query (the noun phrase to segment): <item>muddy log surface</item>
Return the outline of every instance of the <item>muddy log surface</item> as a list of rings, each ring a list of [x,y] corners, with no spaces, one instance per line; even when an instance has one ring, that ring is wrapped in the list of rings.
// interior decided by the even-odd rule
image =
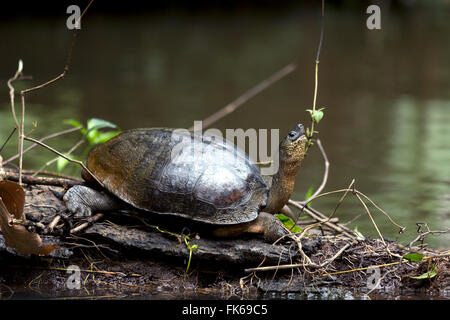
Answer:
[[[65,189],[57,186],[25,185],[26,197],[25,213],[28,220],[28,230],[38,233],[46,244],[58,244],[59,248],[47,256],[25,256],[6,246],[0,234],[0,298],[72,298],[95,299],[119,298],[176,299],[184,298],[243,299],[265,298],[272,299],[355,299],[378,298],[387,299],[417,297],[429,299],[448,299],[450,295],[449,256],[428,259],[422,262],[400,262],[402,256],[410,251],[392,241],[386,241],[391,255],[379,239],[349,239],[323,229],[313,230],[299,242],[287,238],[275,244],[266,243],[260,236],[244,236],[233,239],[220,240],[211,238],[202,233],[190,232],[189,237],[185,239],[186,230],[177,220],[162,225],[147,214],[118,212],[96,216],[97,220],[75,219],[67,211],[61,199]],[[430,270],[430,264],[436,268],[437,274],[431,278],[415,279],[409,277],[421,275]],[[305,254],[313,263],[320,264],[327,260],[331,262],[322,268],[300,265],[305,262]],[[427,256],[437,255],[435,251],[422,249],[421,253]],[[379,266],[376,271],[366,271],[369,266]],[[81,282],[74,281],[77,270],[80,276]],[[271,270],[253,270],[254,268],[267,267]],[[270,267],[292,265],[283,269]],[[76,266],[75,272],[68,266]],[[304,252],[298,251],[299,244]],[[381,279],[377,285],[375,279]],[[191,260],[189,246],[192,250]]]

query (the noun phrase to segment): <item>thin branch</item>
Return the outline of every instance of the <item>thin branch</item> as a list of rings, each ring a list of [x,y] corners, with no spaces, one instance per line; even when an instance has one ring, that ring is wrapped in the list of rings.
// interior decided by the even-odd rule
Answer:
[[[19,70],[17,70],[14,76],[7,81],[7,85],[10,91],[9,90],[10,96],[11,106],[14,122],[15,120],[15,125],[18,131],[19,130],[20,130],[19,122],[18,122],[15,111],[14,102],[15,102],[14,87],[12,86],[12,82],[19,80],[21,80],[20,75],[21,75],[21,71]]]
[[[434,234],[439,234],[448,233],[450,232],[450,228],[448,228],[445,230],[430,230],[427,223],[416,223],[417,227],[418,225],[418,229],[417,231],[419,234],[416,238],[409,243],[407,247],[411,250],[412,246],[414,243],[419,241],[423,243],[424,240],[427,235]],[[422,228],[423,225],[427,230],[425,232],[421,230]]]
[[[363,206],[366,212],[375,228],[381,240],[386,247],[386,244],[383,237],[374,220],[366,204],[365,203],[357,193],[356,192],[356,196]]]
[[[50,232],[53,232],[53,230],[61,219],[61,216],[59,215],[57,215],[48,226],[48,230],[49,228]]]
[[[21,95],[23,96],[28,93],[32,91],[38,90],[43,88],[65,77],[69,69],[71,61],[72,53],[75,44],[77,33],[77,29],[74,29],[72,36],[71,43],[67,57],[65,66],[64,67],[63,72],[54,78],[42,84],[26,89],[21,91]],[[92,2],[93,0],[89,3],[88,7]]]
[[[95,215],[86,222],[70,230],[70,233],[73,234],[79,232],[83,230],[97,221],[102,218],[103,218],[104,214],[100,213],[99,213]]]
[[[340,256],[341,256],[343,252],[349,248],[350,246],[354,245],[359,242],[357,240],[353,240],[352,242],[346,244],[332,257],[323,262],[320,266],[320,268],[323,268],[335,260]]]
[[[40,171],[39,174],[40,175],[59,178],[72,180],[82,182],[84,181],[78,178],[79,177],[75,177],[68,175],[67,175],[60,173],[48,171]],[[30,179],[31,177],[36,178],[40,178],[34,176],[37,171],[35,170],[31,170],[23,169],[22,172],[25,178],[25,176],[29,175]],[[18,178],[18,171],[15,169],[8,168],[4,168],[5,172],[9,174],[16,174]]]
[[[340,271],[322,274],[320,275],[324,277],[326,277],[325,276],[341,274],[359,271],[363,271],[372,268],[380,268],[389,266],[396,265],[409,262],[409,260],[405,259],[403,259],[403,260],[390,263],[383,264],[377,265],[373,265],[366,267],[359,268],[347,270]]]
[[[30,92],[36,90],[41,89],[57,81],[65,76],[68,72],[71,60],[73,48],[74,48],[77,32],[76,28],[73,33],[71,43],[68,54],[66,62],[64,69],[62,73],[56,77],[42,84],[25,90],[21,90],[20,94],[21,94],[22,109],[21,122],[20,127],[16,116],[14,102],[14,89],[12,86],[12,82],[18,80],[22,73],[22,61],[19,62],[19,67],[14,76],[14,77],[8,80],[7,84],[10,90],[10,97],[13,116],[19,136],[19,142],[18,146],[19,152],[19,184],[22,184],[22,175],[23,153],[23,142],[25,137],[24,133],[25,111],[25,95]],[[82,17],[85,13],[94,0],[91,0],[76,23],[79,23]]]
[[[18,128],[14,127],[10,134],[7,138],[3,144],[0,148],[0,153],[1,153],[3,149],[6,145],[10,139],[17,129]]]
[[[24,143],[23,139],[24,135],[25,115],[25,97],[22,93],[21,98],[22,111],[21,114],[21,127],[19,133],[19,185],[23,184],[22,183],[22,177],[21,179],[22,174],[23,162],[23,147]]]
[[[40,142],[44,142],[46,140],[70,133],[77,131],[83,127],[81,126],[80,126],[72,128],[57,132],[39,139]],[[19,158],[19,154],[17,154],[4,161],[2,164],[5,165]],[[23,155],[24,154],[30,151],[38,145],[37,143],[31,145],[23,151]]]
[[[358,190],[356,189],[351,189],[347,188],[345,189],[341,189],[328,192],[322,193],[314,197],[312,197],[307,201],[310,202],[321,197],[339,193],[351,192],[355,194],[357,194],[363,197],[367,200],[373,205],[382,213],[396,226],[400,229],[399,233],[402,233],[406,228],[398,224],[383,210],[372,200],[366,195]],[[298,202],[290,200],[289,200],[288,204],[290,204],[296,206],[301,210],[307,206],[302,202]]]
[[[52,164],[58,160],[59,158],[60,157],[56,157],[51,160],[45,163],[42,167],[32,174],[33,177],[38,175],[39,174],[48,166]],[[68,156],[82,144],[84,143],[84,141],[83,139],[81,140],[65,153],[66,156]]]
[[[35,143],[55,153],[61,157],[62,157],[70,162],[72,162],[82,166],[83,169],[93,177],[100,186],[104,187],[103,183],[86,167],[82,161],[71,159],[72,158],[66,156],[60,152],[49,146],[41,142],[30,137],[25,136],[24,139]]]
[[[331,229],[346,236],[350,238],[355,238],[354,233],[352,230],[344,226],[337,224],[331,223],[328,218],[313,208],[302,204],[292,200],[288,200],[288,204],[293,206],[299,209],[303,212],[307,213],[310,217],[314,219],[320,223],[325,225]]]
[[[269,266],[250,268],[245,269],[245,272],[266,271],[285,269],[291,269],[301,267],[310,267],[318,269],[322,269],[334,261],[343,254],[343,252],[353,245],[357,243],[357,240],[353,240],[352,242],[346,244],[337,252],[330,258],[326,260],[320,264],[317,264],[311,261],[308,256],[304,254],[300,246],[300,252],[305,260],[308,262],[305,262],[293,264],[279,265],[273,266]]]
[[[393,224],[399,228],[399,233],[403,233],[406,228],[398,224],[392,219],[388,213],[387,213],[382,209],[374,202],[369,197],[362,193],[356,190],[356,192],[362,196],[367,200],[377,209],[387,217],[390,221]]]
[[[316,106],[318,89],[318,74],[320,58],[320,54],[323,42],[324,28],[324,0],[322,0],[321,21],[321,29],[319,42],[317,52],[315,63],[315,81],[313,101],[312,109],[311,116],[311,130],[309,131],[309,135],[307,136],[308,140],[306,151],[308,150],[312,143],[312,139],[314,135],[314,126],[316,121],[314,117],[312,115],[316,110]]]
[[[317,52],[316,61],[319,61],[320,57],[320,54],[323,42],[324,26],[324,0],[322,0],[321,7],[321,30],[319,43]]]
[[[7,84],[10,90],[10,96],[11,108],[13,117],[15,124],[15,126],[18,132],[19,137],[18,150],[20,156],[23,148],[23,142],[21,128],[18,121],[15,110],[15,91],[13,85],[12,87],[12,82],[19,80],[20,77],[22,73],[21,66],[19,66],[14,76],[7,81]],[[19,172],[19,184],[21,184],[21,175]],[[20,170],[22,169],[20,165]],[[20,163],[21,165],[21,161],[20,159]],[[21,62],[20,60],[19,65]]]
[[[24,174],[22,178],[23,183],[30,184],[47,185],[56,186],[71,187],[77,185],[83,184],[83,181],[72,177],[63,178],[63,177],[58,178],[44,177],[34,177]],[[5,170],[5,176],[7,180],[18,181],[19,177],[18,171],[16,172]]]
[[[347,195],[349,191],[348,191],[344,193],[344,194],[339,200],[333,211],[329,217],[327,218],[330,219],[333,217],[337,210],[343,202],[343,201]],[[354,191],[354,187],[355,179],[352,179],[351,183],[350,184],[347,189],[350,190],[353,188]]]
[[[329,161],[325,151],[321,143],[320,139],[317,139],[317,144],[320,150],[324,160],[324,163],[325,169],[321,184],[317,190],[310,196],[308,200],[305,200],[305,203],[308,203],[319,194],[322,192],[326,185],[329,173],[330,162]]]
[[[289,64],[272,75],[268,78],[263,81],[249,90],[232,102],[208,117],[202,121],[202,128],[206,128],[210,126],[227,115],[233,112],[242,105],[250,99],[269,87],[274,83],[281,79],[295,70],[297,66],[294,64]],[[193,130],[194,126],[188,129]]]

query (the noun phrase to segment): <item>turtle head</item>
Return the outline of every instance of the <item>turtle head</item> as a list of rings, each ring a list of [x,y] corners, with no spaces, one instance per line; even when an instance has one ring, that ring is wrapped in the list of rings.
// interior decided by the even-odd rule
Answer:
[[[279,166],[278,171],[272,178],[272,186],[268,198],[268,203],[264,211],[271,213],[279,213],[280,211],[289,199],[293,191],[294,187],[295,178],[305,154],[306,148],[306,137],[304,128],[302,124],[297,124],[280,143],[279,150]]]
[[[306,147],[306,138],[304,126],[301,124],[297,124],[280,143],[279,153],[280,159],[280,163],[286,163],[284,164],[292,163],[298,169],[299,166],[305,155]],[[298,167],[295,165],[297,163]]]

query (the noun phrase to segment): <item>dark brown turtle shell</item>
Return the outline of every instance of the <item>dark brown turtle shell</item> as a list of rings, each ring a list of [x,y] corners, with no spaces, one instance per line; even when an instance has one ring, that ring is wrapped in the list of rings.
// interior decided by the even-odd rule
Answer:
[[[107,190],[122,200],[139,209],[163,214],[174,215],[198,221],[220,225],[244,223],[256,219],[259,212],[266,204],[268,189],[260,173],[259,167],[249,159],[247,155],[225,139],[208,136],[198,136],[189,131],[163,128],[137,129],[124,132],[103,144],[94,147],[88,155],[87,166],[104,185]],[[91,181],[87,176],[85,171],[82,176]]]

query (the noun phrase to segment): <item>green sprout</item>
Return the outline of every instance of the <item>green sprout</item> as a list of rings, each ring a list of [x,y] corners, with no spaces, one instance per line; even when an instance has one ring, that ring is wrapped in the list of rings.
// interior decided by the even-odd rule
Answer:
[[[198,245],[193,245],[191,246],[188,240],[190,238],[186,236],[185,235],[184,240],[185,244],[189,251],[189,257],[187,267],[185,273],[185,274],[189,274],[188,273],[190,266],[191,261],[193,252],[197,249]]]

